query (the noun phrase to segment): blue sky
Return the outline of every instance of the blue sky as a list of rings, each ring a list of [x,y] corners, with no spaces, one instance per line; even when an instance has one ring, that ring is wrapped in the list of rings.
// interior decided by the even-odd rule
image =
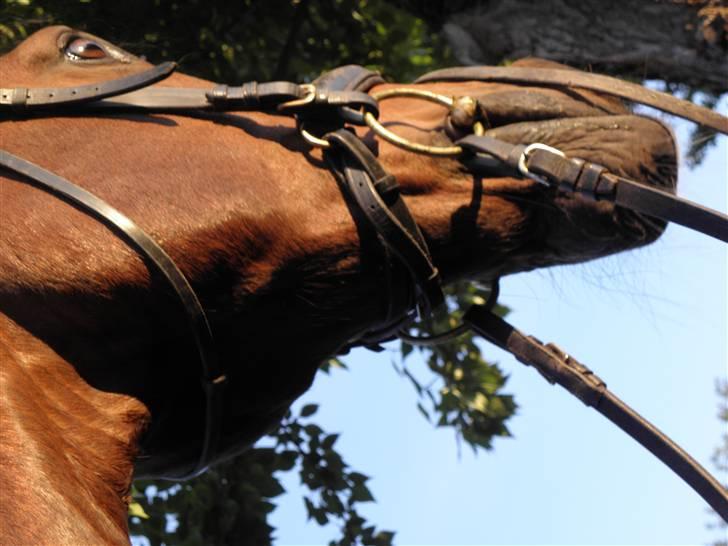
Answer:
[[[317,420],[328,432],[342,432],[337,446],[354,469],[371,476],[370,487],[378,501],[364,506],[362,512],[379,528],[397,531],[396,542],[399,546],[474,544],[707,544],[716,536],[705,528],[710,519],[705,503],[661,463],[604,418],[501,351],[483,343],[483,352],[511,375],[507,387],[521,407],[509,424],[514,438],[496,440],[494,450],[474,456],[469,449],[459,450],[452,431],[433,429],[415,409],[415,392],[392,370],[391,361],[399,357],[395,351],[376,354],[360,350],[346,358],[351,370],[319,377],[312,389],[296,404],[321,403]],[[717,414],[716,378],[727,376],[727,246],[673,224],[656,244],[640,250],[586,264],[517,275],[504,281],[500,300],[514,309],[508,319],[521,329],[546,341],[554,341],[599,374],[614,392],[668,434],[712,472],[710,458],[722,431]],[[307,522],[296,474],[284,479],[289,491],[272,517],[280,546],[327,544],[337,531]],[[692,171],[681,168],[679,194],[725,212],[728,165],[725,136],[721,138],[702,166]],[[671,121],[684,145],[689,124]],[[413,373],[425,367],[416,357],[407,361]]]

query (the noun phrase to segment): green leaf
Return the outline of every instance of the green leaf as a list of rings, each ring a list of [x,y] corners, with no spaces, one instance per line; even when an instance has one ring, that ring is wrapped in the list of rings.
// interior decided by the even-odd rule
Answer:
[[[311,442],[318,441],[318,437],[324,432],[318,425],[312,424],[308,425],[304,426],[304,430],[309,436]]]
[[[313,516],[317,523],[322,526],[327,524],[329,520],[327,515],[324,509],[318,508],[313,512]]]
[[[316,508],[312,502],[308,497],[303,498],[307,513],[307,516],[309,520],[313,518],[316,510]]]
[[[381,531],[374,536],[377,546],[387,546],[391,545],[395,535],[395,533],[390,531]]]
[[[324,449],[326,450],[330,450],[333,446],[339,437],[339,434],[328,434],[324,439],[321,444]]]
[[[369,478],[369,477],[361,473],[357,472],[350,472],[348,476],[349,480],[353,483],[356,484],[362,484],[366,482]]]
[[[300,412],[300,416],[303,417],[308,417],[316,413],[318,409],[318,404],[308,404],[303,406]]]
[[[287,471],[292,469],[295,465],[298,459],[299,455],[298,451],[289,450],[285,450],[278,454],[278,463],[276,469],[277,470]]]
[[[149,519],[150,517],[146,512],[143,506],[138,502],[133,501],[129,504],[128,509],[128,515],[131,517],[138,517],[144,519]]]
[[[369,489],[362,483],[355,485],[352,489],[352,493],[350,499],[353,502],[367,502],[374,501],[374,497],[372,495]]]
[[[338,358],[332,358],[325,361],[320,365],[319,370],[324,373],[330,374],[332,370],[336,368],[346,370],[349,368]]]

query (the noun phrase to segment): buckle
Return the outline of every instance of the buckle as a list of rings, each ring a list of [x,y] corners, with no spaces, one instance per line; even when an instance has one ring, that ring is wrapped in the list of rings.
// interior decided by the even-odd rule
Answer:
[[[561,150],[541,143],[533,143],[525,147],[518,160],[518,170],[524,177],[528,178],[548,187],[553,186],[547,179],[539,175],[537,175],[529,171],[527,163],[530,153],[534,150],[543,150],[565,158],[566,156]]]
[[[300,98],[282,103],[277,106],[277,110],[282,112],[286,110],[297,108],[313,103],[316,97],[316,86],[312,84],[299,84],[299,89],[304,92],[304,96]]]

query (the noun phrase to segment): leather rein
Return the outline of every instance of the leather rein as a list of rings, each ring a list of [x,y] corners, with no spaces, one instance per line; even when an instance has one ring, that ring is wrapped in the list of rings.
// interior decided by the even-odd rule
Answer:
[[[211,89],[148,87],[172,74],[175,63],[163,63],[139,74],[97,84],[65,88],[24,88],[0,89],[0,119],[91,112],[140,111],[144,112],[259,111],[295,116],[300,134],[309,144],[320,147],[346,198],[379,241],[386,265],[384,272],[389,297],[386,315],[378,326],[349,343],[376,348],[380,341],[401,337],[410,343],[432,346],[472,330],[514,355],[518,360],[537,369],[552,384],[556,382],[587,405],[595,408],[654,454],[691,486],[724,520],[728,521],[728,492],[712,475],[664,434],[611,393],[593,372],[553,344],[545,344],[524,334],[490,311],[497,298],[497,280],[493,285],[489,302],[473,306],[465,313],[462,324],[447,332],[426,337],[411,337],[404,329],[413,319],[415,307],[424,318],[445,301],[441,281],[422,234],[402,198],[395,178],[386,172],[374,154],[347,126],[369,126],[378,136],[413,152],[467,159],[485,157],[496,161],[514,177],[530,178],[559,191],[579,193],[593,200],[606,200],[641,213],[675,222],[728,243],[728,216],[663,191],[609,172],[605,167],[566,154],[542,143],[513,144],[485,135],[474,114],[477,101],[469,97],[456,98],[405,88],[370,95],[366,92],[383,81],[378,74],[353,65],[335,69],[310,84],[249,82],[237,87],[218,85]],[[163,276],[179,298],[197,346],[202,369],[202,386],[206,397],[205,425],[199,459],[189,471],[167,479],[186,479],[201,474],[213,460],[221,434],[222,399],[226,376],[217,356],[211,328],[203,308],[189,282],[160,245],[116,209],[75,184],[35,164],[0,149],[0,167],[18,174],[25,182],[53,194],[94,216],[141,254]],[[613,78],[563,69],[500,67],[468,67],[441,70],[423,76],[416,83],[440,81],[488,81],[589,89],[653,107],[728,135],[728,118],[685,101]],[[448,123],[473,132],[449,146],[434,147],[406,141],[378,123],[378,102],[394,96],[407,96],[436,102],[449,108]]]

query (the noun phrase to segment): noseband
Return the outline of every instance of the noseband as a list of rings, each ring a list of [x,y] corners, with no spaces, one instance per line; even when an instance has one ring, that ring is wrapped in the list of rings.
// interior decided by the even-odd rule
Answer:
[[[728,216],[655,188],[611,173],[604,167],[566,154],[542,143],[511,144],[487,135],[474,117],[476,100],[468,97],[455,98],[409,89],[397,89],[373,96],[366,92],[384,80],[377,74],[356,66],[341,67],[325,74],[312,84],[300,85],[288,82],[247,83],[235,88],[221,84],[211,89],[149,87],[170,75],[176,66],[165,62],[142,73],[102,83],[68,88],[26,88],[0,89],[0,116],[7,118],[57,115],[61,113],[140,111],[145,112],[258,111],[295,116],[301,136],[312,145],[323,148],[326,161],[339,182],[345,198],[359,213],[359,218],[381,243],[389,296],[387,314],[376,328],[351,341],[351,345],[377,346],[378,342],[399,336],[414,344],[430,345],[446,341],[471,329],[514,355],[521,362],[535,367],[550,383],[557,383],[611,420],[669,466],[728,522],[728,493],[715,478],[659,430],[611,393],[593,372],[553,344],[546,345],[520,331],[490,311],[497,297],[497,280],[489,302],[469,308],[461,325],[448,332],[422,338],[410,337],[403,329],[413,319],[415,307],[425,317],[444,302],[440,277],[419,228],[400,195],[398,184],[362,141],[347,126],[369,126],[378,136],[413,152],[441,156],[456,156],[464,161],[483,156],[496,160],[514,177],[528,178],[563,192],[576,193],[680,224],[728,243]],[[0,149],[0,166],[21,175],[27,182],[77,206],[104,223],[147,259],[177,293],[196,343],[202,367],[202,383],[206,398],[205,427],[199,459],[188,472],[168,479],[186,479],[202,473],[213,460],[220,437],[223,389],[227,378],[218,360],[209,323],[201,304],[186,278],[162,248],[123,214],[84,189],[28,161]],[[589,89],[653,107],[728,134],[728,118],[676,98],[609,77],[561,69],[472,67],[439,70],[420,78],[418,82],[453,81],[487,81]],[[425,146],[405,140],[378,124],[378,102],[393,96],[408,96],[437,102],[450,108],[448,124],[467,126],[473,133],[446,147]]]

